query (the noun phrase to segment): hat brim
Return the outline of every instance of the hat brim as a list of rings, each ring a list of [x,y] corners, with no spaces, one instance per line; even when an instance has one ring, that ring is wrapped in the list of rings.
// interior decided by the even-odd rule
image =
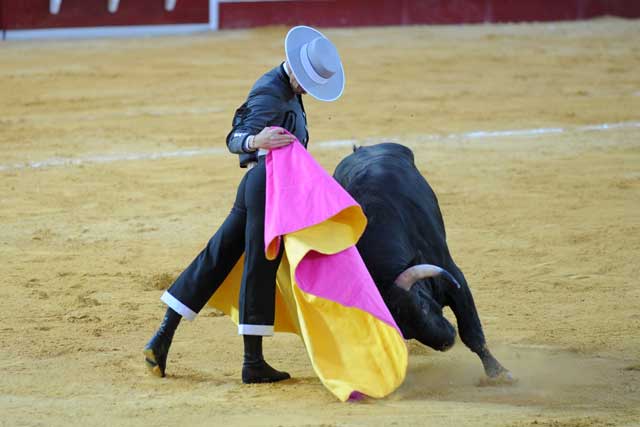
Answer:
[[[304,70],[300,56],[300,51],[302,46],[318,37],[326,38],[322,33],[308,26],[296,26],[289,31],[285,40],[285,49],[286,59],[297,81],[306,92],[313,97],[319,100],[328,102],[336,100],[343,94],[345,83],[345,79],[343,67],[341,61],[338,71],[324,84],[318,84],[311,79]]]

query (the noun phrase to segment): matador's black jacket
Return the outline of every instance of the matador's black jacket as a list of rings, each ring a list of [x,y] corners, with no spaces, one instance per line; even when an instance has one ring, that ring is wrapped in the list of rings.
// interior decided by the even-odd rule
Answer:
[[[246,146],[245,142],[248,136],[257,134],[268,126],[278,126],[286,129],[293,134],[306,148],[309,137],[306,125],[306,116],[301,96],[294,93],[289,82],[289,78],[284,69],[284,63],[268,72],[256,81],[249,94],[245,103],[237,109],[232,122],[232,129],[225,140],[230,152],[239,154],[241,167],[246,167],[249,162],[257,161],[257,152],[250,152],[245,150]]]
[[[216,291],[244,253],[245,257],[239,299],[239,333],[247,335],[272,335],[275,315],[275,279],[281,255],[274,260],[267,260],[264,253],[264,225],[266,174],[264,157],[258,159],[257,152],[245,152],[245,141],[249,135],[256,135],[267,126],[280,126],[293,133],[306,148],[308,137],[305,114],[300,94],[296,95],[291,88],[288,77],[282,65],[266,73],[255,83],[243,105],[237,110],[233,120],[233,127],[226,140],[229,150],[240,155],[240,165],[245,168],[249,162],[256,161],[257,166],[245,173],[239,185],[233,207],[225,220],[203,249],[163,295],[162,300],[182,316],[192,320]]]

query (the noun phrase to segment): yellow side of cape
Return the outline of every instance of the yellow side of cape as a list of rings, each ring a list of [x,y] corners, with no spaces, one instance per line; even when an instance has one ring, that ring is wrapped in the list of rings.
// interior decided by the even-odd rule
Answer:
[[[307,293],[298,287],[295,278],[296,267],[310,250],[326,254],[333,254],[355,245],[366,225],[366,218],[359,206],[354,206],[321,223],[284,236],[283,240],[285,249],[277,275],[275,331],[296,333],[302,338],[314,369],[323,384],[342,401],[346,400],[356,391],[372,397],[384,397],[396,389],[404,380],[407,364],[407,349],[403,338],[397,329],[361,309],[344,306],[336,302]],[[238,305],[244,258],[243,256],[209,302],[209,304],[229,315],[237,325],[239,320]],[[277,248],[269,248],[268,252],[277,251]]]

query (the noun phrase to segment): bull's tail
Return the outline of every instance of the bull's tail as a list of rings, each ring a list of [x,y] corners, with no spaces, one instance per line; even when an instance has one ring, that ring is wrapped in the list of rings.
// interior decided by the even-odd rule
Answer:
[[[460,284],[452,274],[446,270],[438,266],[430,264],[418,264],[407,269],[398,276],[395,281],[395,284],[407,290],[409,290],[416,281],[430,277],[442,276],[459,289],[462,288]]]

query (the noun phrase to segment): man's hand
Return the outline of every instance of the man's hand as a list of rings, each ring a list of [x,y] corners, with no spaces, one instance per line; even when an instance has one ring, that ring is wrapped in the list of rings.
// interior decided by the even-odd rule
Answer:
[[[285,146],[289,144],[295,140],[295,138],[287,133],[284,129],[277,127],[267,127],[255,136],[251,144],[253,149],[273,149]]]

